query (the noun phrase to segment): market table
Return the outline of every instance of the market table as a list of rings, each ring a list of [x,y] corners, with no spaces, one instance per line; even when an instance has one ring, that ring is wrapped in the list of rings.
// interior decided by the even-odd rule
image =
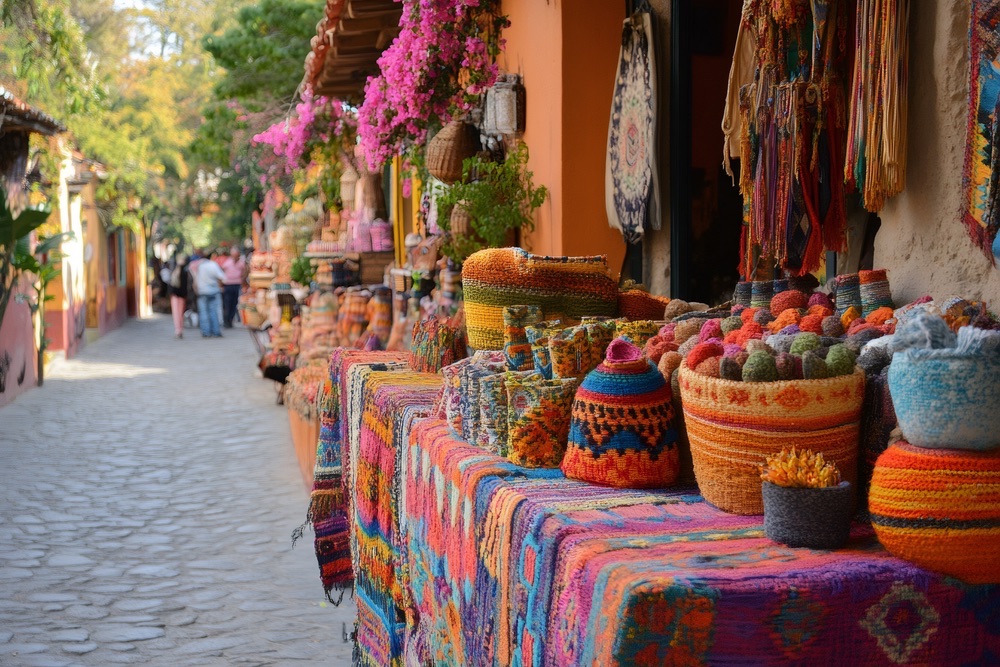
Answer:
[[[785,548],[764,537],[761,517],[728,515],[707,504],[693,489],[652,492],[605,488],[565,479],[558,470],[526,470],[458,439],[442,421],[426,420],[414,424],[406,457],[404,514],[401,520],[412,602],[405,651],[436,665],[508,665],[823,664],[995,664],[1000,653],[1000,586],[971,586],[921,569],[886,553],[866,525],[855,525],[848,548],[832,552]]]

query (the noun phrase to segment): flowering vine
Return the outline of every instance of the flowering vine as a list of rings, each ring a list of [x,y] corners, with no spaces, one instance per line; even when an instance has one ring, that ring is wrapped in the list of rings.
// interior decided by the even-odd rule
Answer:
[[[500,14],[500,0],[402,0],[403,4],[399,35],[379,59],[380,75],[369,77],[365,90],[365,99],[359,110],[358,133],[370,169],[377,169],[388,160],[424,142],[430,128],[439,126],[454,116],[472,109],[478,102],[478,98],[497,79],[498,69],[495,60],[504,44],[500,31],[510,25],[505,15]]]
[[[333,145],[338,148],[344,141],[353,144],[356,122],[352,114],[346,112],[341,101],[321,96],[315,96],[308,88],[302,95],[292,114],[286,119],[273,124],[269,128],[253,137],[254,143],[270,145],[286,175],[292,174],[295,170],[307,167],[313,157],[314,149]]]

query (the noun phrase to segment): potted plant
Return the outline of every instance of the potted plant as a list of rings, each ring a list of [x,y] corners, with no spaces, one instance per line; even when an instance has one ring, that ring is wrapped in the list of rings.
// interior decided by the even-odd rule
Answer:
[[[854,494],[852,484],[842,480],[836,465],[825,461],[822,453],[816,454],[807,449],[798,451],[793,447],[767,457],[761,477],[763,498],[765,534],[772,540],[793,547],[806,547],[816,549],[834,549],[843,546],[848,538],[851,518],[854,508]]]
[[[445,214],[440,217],[439,224],[445,233],[441,250],[444,255],[458,264],[475,251],[489,247],[502,247],[510,244],[512,231],[524,229],[531,230],[534,226],[533,212],[546,200],[549,191],[543,186],[535,187],[532,182],[533,173],[527,169],[528,151],[525,143],[520,143],[502,162],[496,162],[477,156],[464,161],[462,180],[447,188],[437,200],[438,210]],[[462,228],[452,228],[460,220]]]

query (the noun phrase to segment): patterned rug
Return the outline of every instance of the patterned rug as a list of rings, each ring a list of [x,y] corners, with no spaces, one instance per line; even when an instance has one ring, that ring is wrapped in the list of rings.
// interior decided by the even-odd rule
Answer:
[[[646,492],[604,488],[564,479],[556,470],[523,470],[454,438],[441,421],[419,421],[411,435],[404,521],[416,623],[406,641],[423,652],[415,657],[433,665],[549,665],[782,664],[988,664],[1000,657],[1000,586],[967,586],[892,557],[878,545],[869,526],[855,526],[848,548],[832,552],[785,548],[764,538],[761,517],[742,517],[719,512],[690,491]]]
[[[996,262],[991,248],[1000,226],[1000,0],[972,0],[969,55],[970,59],[969,102],[966,151],[964,169],[965,204],[963,212],[963,220],[974,242],[991,260]]]
[[[314,483],[305,523],[292,533],[293,544],[303,536],[305,527],[311,525],[315,533],[314,546],[324,592],[333,604],[339,604],[344,591],[351,586],[352,575],[349,545],[349,526],[342,474],[345,433],[345,424],[340,415],[345,415],[342,384],[348,369],[356,364],[402,364],[407,355],[390,352],[368,352],[338,348],[331,355],[329,366],[329,380],[325,382],[318,400],[320,411],[320,430],[314,473]],[[335,600],[330,593],[335,589],[342,592]]]
[[[387,372],[364,372],[360,370],[351,372],[365,376],[360,390],[365,397],[357,452],[352,452],[350,478],[352,482],[350,494],[353,499],[353,528],[351,532],[351,550],[358,598],[366,608],[365,614],[359,614],[356,657],[358,664],[375,667],[401,664],[405,623],[405,610],[409,608],[409,588],[399,531],[399,507],[402,494],[400,473],[407,437],[415,420],[428,416],[443,380],[441,375],[407,371]]]

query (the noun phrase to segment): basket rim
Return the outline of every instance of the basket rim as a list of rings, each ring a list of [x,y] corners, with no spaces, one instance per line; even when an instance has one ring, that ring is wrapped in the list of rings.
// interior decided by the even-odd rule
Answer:
[[[704,375],[687,366],[686,359],[683,359],[679,368],[681,372],[687,375],[692,375],[705,381],[725,387],[737,388],[750,386],[775,388],[793,385],[798,386],[806,385],[816,387],[840,383],[849,383],[859,378],[864,382],[865,374],[863,369],[856,365],[853,373],[849,375],[843,375],[830,378],[810,379],[779,380],[768,382],[750,382],[730,380]]]

